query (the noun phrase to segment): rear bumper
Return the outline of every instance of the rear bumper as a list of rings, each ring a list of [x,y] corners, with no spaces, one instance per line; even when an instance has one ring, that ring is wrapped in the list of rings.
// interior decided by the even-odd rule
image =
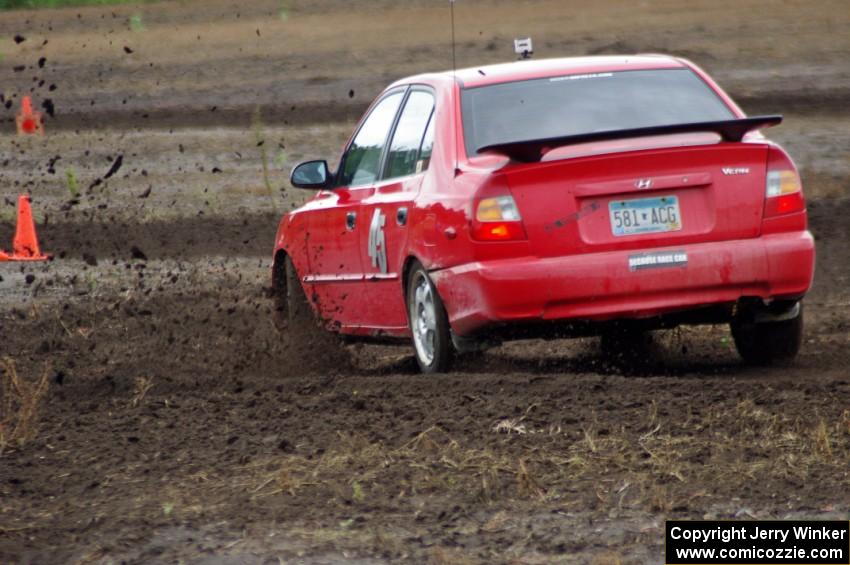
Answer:
[[[743,297],[777,298],[800,297],[810,289],[814,267],[814,241],[809,231],[766,235],[752,239],[706,243],[650,250],[654,252],[686,252],[687,265],[631,269],[628,260],[636,251],[619,251],[548,258],[526,257],[470,263],[432,272],[432,277],[445,304],[453,330],[459,335],[470,335],[487,326],[516,322],[536,322],[550,320],[581,320],[600,321],[623,318],[645,318],[717,304],[734,302]]]

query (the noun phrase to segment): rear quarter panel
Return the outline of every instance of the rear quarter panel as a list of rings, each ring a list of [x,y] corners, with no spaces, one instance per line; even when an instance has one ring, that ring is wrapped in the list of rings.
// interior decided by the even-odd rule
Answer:
[[[467,213],[471,197],[477,186],[477,179],[464,175],[456,175],[456,168],[459,157],[456,130],[460,122],[456,114],[456,94],[454,82],[448,80],[438,80],[431,84],[436,90],[437,95],[435,140],[431,163],[410,216],[410,234],[406,256],[416,258],[430,271],[466,261],[470,254],[467,232]]]

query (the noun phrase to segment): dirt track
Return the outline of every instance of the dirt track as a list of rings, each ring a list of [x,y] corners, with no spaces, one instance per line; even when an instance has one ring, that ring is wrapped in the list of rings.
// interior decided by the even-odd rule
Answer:
[[[282,168],[311,155],[334,158],[357,115],[380,87],[399,75],[447,66],[446,13],[425,2],[354,4],[329,1],[285,4],[258,1],[247,8],[224,2],[180,3],[0,14],[3,96],[34,89],[37,104],[49,91],[57,110],[44,139],[17,139],[7,122],[0,147],[0,247],[11,239],[14,195],[23,189],[33,193],[43,246],[58,256],[47,265],[0,265],[0,356],[13,359],[19,375],[31,382],[44,373],[49,382],[35,439],[0,453],[0,562],[146,562],[261,563],[302,558],[306,563],[425,561],[437,563],[660,562],[664,519],[671,517],[848,518],[850,446],[850,250],[850,145],[847,141],[850,43],[847,8],[840,2],[747,3],[654,3],[623,19],[624,4],[544,2],[458,2],[459,63],[469,65],[511,58],[509,38],[530,32],[541,56],[622,51],[671,51],[686,55],[711,71],[751,111],[785,111],[789,119],[771,135],[787,146],[803,171],[818,250],[816,284],[807,302],[807,338],[801,356],[790,369],[751,369],[740,364],[724,327],[658,333],[643,362],[626,368],[602,357],[594,340],[513,343],[461,364],[455,373],[426,379],[413,373],[406,348],[349,347],[328,363],[326,350],[289,342],[274,329],[268,295],[270,251],[277,215],[305,196],[286,188]],[[127,17],[143,12],[144,31],[132,31]],[[116,175],[102,179],[120,154],[124,162]],[[71,168],[80,194],[67,188]],[[18,46],[9,39],[17,32],[28,38]]]

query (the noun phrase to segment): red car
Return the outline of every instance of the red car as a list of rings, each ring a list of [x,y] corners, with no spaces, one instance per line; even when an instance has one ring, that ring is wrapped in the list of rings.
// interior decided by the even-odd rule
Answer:
[[[396,82],[379,95],[358,125],[334,173],[323,160],[301,163],[292,170],[292,186],[318,191],[312,201],[282,217],[275,241],[273,284],[282,314],[294,322],[314,313],[333,331],[352,337],[413,340],[418,364],[423,372],[445,371],[454,355],[515,337],[628,336],[681,324],[730,323],[737,349],[746,362],[765,363],[793,358],[800,347],[803,315],[800,301],[813,281],[814,250],[798,171],[785,151],[758,131],[781,122],[781,116],[748,117],[702,70],[684,59],[651,55],[571,58],[518,62],[410,77]]]

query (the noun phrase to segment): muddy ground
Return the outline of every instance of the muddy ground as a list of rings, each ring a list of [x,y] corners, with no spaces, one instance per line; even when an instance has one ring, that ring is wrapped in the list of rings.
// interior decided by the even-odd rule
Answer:
[[[303,157],[335,158],[358,114],[384,84],[404,74],[450,66],[448,7],[439,2],[223,2],[219,0],[0,13],[0,89],[11,108],[0,107],[0,247],[11,241],[16,193],[32,193],[43,247],[56,255],[48,264],[0,264],[0,353],[4,383],[15,373],[41,399],[31,426],[14,431],[4,389],[0,403],[4,434],[20,434],[0,452],[0,563],[274,563],[283,562],[582,563],[661,562],[665,518],[850,518],[850,249],[850,116],[844,106],[850,94],[850,14],[843,2],[566,2],[458,1],[458,64],[475,65],[512,58],[510,38],[531,33],[540,56],[647,51],[679,52],[707,68],[751,112],[785,112],[786,122],[770,134],[788,148],[802,169],[819,254],[815,285],[806,303],[807,327],[804,347],[793,367],[753,369],[739,363],[726,328],[704,327],[657,333],[642,362],[625,367],[602,356],[595,340],[514,342],[460,363],[453,374],[425,378],[415,373],[406,347],[349,346],[330,357],[324,346],[292,342],[275,330],[268,291],[271,246],[278,216],[306,196],[287,187],[284,170]],[[53,104],[44,139],[18,139],[11,121],[21,93]]]

